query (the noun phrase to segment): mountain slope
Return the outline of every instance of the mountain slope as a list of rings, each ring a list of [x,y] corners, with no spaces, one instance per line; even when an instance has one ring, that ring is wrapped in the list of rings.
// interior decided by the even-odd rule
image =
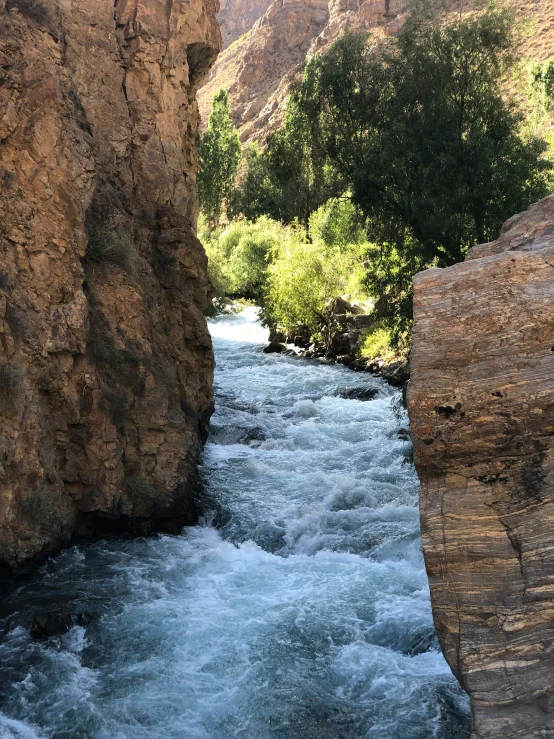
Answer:
[[[214,93],[222,87],[228,90],[231,98],[234,118],[243,142],[254,141],[264,142],[268,132],[275,129],[281,121],[290,80],[307,55],[325,47],[347,29],[370,32],[376,38],[394,34],[403,25],[405,0],[272,0],[222,0],[220,21],[226,46],[199,93],[200,113],[206,123]],[[522,47],[524,55],[543,61],[554,56],[554,4],[549,0],[513,0],[513,7],[529,19]],[[452,0],[453,9],[459,9],[460,0]],[[467,7],[467,0],[461,0],[463,6]]]

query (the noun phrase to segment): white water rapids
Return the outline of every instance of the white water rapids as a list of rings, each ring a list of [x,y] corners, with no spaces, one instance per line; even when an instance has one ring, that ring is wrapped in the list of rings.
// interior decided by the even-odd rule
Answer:
[[[446,664],[434,638],[428,589],[421,550],[417,505],[418,485],[412,465],[405,461],[411,446],[396,433],[408,422],[395,411],[399,395],[379,380],[339,367],[261,352],[268,338],[252,308],[238,316],[221,317],[211,323],[218,366],[216,374],[217,408],[203,462],[205,522],[176,536],[112,540],[71,548],[45,564],[36,578],[19,585],[3,598],[0,626],[0,738],[10,739],[467,739],[470,733],[467,701]],[[99,611],[101,619],[46,642],[32,641],[28,633],[32,614],[42,610]],[[339,397],[341,388],[378,387],[377,399],[367,402]]]

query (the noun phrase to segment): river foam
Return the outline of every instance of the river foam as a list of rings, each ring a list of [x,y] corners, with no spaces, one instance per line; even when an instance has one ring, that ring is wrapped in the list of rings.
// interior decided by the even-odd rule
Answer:
[[[398,394],[379,380],[335,366],[261,353],[268,334],[258,323],[255,308],[238,315],[222,317],[210,323],[218,365],[216,374],[217,408],[201,471],[205,482],[203,524],[174,537],[109,541],[67,550],[44,566],[39,577],[11,592],[4,602],[0,648],[0,738],[5,739],[360,739],[466,739],[469,735],[468,704],[439,651],[434,635],[419,533],[416,476],[408,461],[410,447],[396,432],[408,423],[398,410]],[[51,608],[101,612],[100,620],[45,643],[31,641],[27,626],[34,611]],[[342,399],[340,389],[371,386],[380,391],[371,402]]]

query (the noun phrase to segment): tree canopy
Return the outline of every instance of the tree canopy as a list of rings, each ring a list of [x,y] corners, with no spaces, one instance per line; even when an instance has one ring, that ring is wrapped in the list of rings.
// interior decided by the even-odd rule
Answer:
[[[212,227],[218,227],[222,215],[225,203],[229,198],[234,186],[237,173],[241,160],[241,150],[240,139],[231,119],[229,102],[227,92],[222,89],[214,97],[207,130],[199,138],[197,145],[200,162],[200,167],[197,180],[199,201],[202,209]]]

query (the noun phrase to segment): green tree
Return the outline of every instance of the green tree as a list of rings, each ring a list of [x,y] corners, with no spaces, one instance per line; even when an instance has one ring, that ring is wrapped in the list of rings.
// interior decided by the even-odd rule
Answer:
[[[319,128],[305,113],[302,106],[304,91],[302,87],[297,87],[297,94],[289,97],[283,126],[268,137],[266,149],[260,152],[254,145],[247,153],[247,169],[234,194],[231,209],[234,216],[241,214],[253,220],[262,215],[267,215],[286,224],[297,221],[307,226],[310,215],[330,198],[340,195],[345,188],[342,178],[321,146],[318,138]]]
[[[216,228],[219,224],[225,204],[230,197],[241,160],[241,150],[240,139],[231,119],[229,102],[227,92],[222,89],[214,97],[207,130],[199,139],[197,143],[200,165],[197,182],[200,205],[207,218],[211,228]]]
[[[367,219],[369,240],[380,245],[380,252],[369,271],[368,287],[381,290],[375,297],[380,308],[388,315],[397,334],[410,323],[412,270],[432,265],[446,266],[462,260],[469,246],[495,238],[504,220],[546,194],[545,144],[541,139],[521,136],[522,115],[514,102],[506,93],[503,84],[514,60],[515,37],[513,17],[509,10],[490,4],[484,11],[446,18],[415,10],[394,40],[376,49],[363,35],[346,34],[326,54],[313,57],[306,66],[301,84],[291,92],[291,111],[298,111],[305,129],[332,165],[350,187],[352,198]],[[405,320],[399,320],[397,310],[402,309]]]

